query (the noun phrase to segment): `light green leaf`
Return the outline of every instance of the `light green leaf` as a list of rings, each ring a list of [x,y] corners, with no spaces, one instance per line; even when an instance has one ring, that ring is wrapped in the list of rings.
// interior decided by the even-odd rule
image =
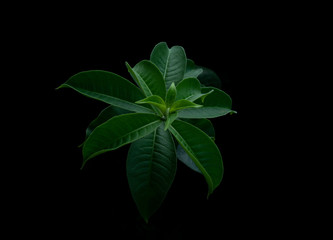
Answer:
[[[166,110],[166,105],[164,101],[160,96],[156,95],[151,95],[153,96],[150,96],[144,99],[140,100],[135,103],[140,104],[150,104],[159,108],[162,112],[163,114]]]
[[[132,69],[128,63],[126,61],[126,65],[129,71],[133,78],[138,84],[144,92],[147,97],[153,95],[157,95],[163,98],[164,100],[166,93],[165,83],[162,75],[158,68],[152,62],[147,60],[144,60],[136,64],[134,68]]]
[[[197,78],[203,71],[201,67],[196,66],[193,60],[187,59],[186,71],[184,75],[184,79],[189,78]]]
[[[160,117],[152,114],[140,113],[131,113],[127,114],[116,116],[108,120],[102,124],[95,128],[83,145],[82,153],[83,153],[83,167],[86,162],[90,159],[102,153],[113,150],[139,139],[149,134],[155,130],[162,122]]]
[[[168,113],[170,114],[168,115],[165,123],[165,127],[164,130],[166,131],[173,122],[176,118],[177,120],[178,113],[176,112],[172,113]]]
[[[175,120],[169,128],[170,132],[174,135],[178,142],[183,148],[198,168],[205,178],[208,185],[208,197],[220,183],[222,179],[224,170],[222,159],[220,152],[218,148],[215,144],[211,138],[202,131],[196,127],[188,123],[179,120]]]
[[[197,104],[184,99],[180,99],[182,100],[179,100],[173,103],[173,104],[170,109],[170,113],[183,109],[192,108],[199,108],[203,106]]]
[[[69,78],[65,83],[58,87],[58,89],[67,87],[71,88],[84,95],[107,103],[120,108],[135,112],[148,113],[153,113],[153,111],[147,108],[138,105],[133,103],[145,97],[141,92],[140,89],[126,79],[118,75],[111,72],[99,70],[92,70],[90,71],[84,71],[76,74]]]
[[[126,167],[127,171],[127,176],[130,189],[132,196],[141,215],[147,223],[149,218],[161,205],[174,179],[176,171],[177,159],[176,161],[175,146],[172,137],[168,131],[164,131],[162,125],[154,131],[154,132],[139,140],[131,144],[128,154]]]
[[[155,46],[151,54],[150,59],[154,64],[158,67],[162,74],[165,80],[166,88],[167,90],[173,82],[176,84],[182,80],[184,76],[186,69],[186,63],[187,61],[185,52],[183,48],[179,46],[173,46],[170,50],[165,42],[161,42]]]
[[[174,102],[176,98],[177,94],[177,90],[174,83],[172,83],[167,92],[166,96],[166,100],[165,102],[167,107],[170,107]]]
[[[213,118],[225,115],[234,112],[231,108],[232,102],[230,96],[221,90],[216,88],[210,87],[201,88],[203,93],[208,93],[212,90],[215,90],[207,96],[206,97],[203,103],[200,103],[200,99],[195,102],[203,105],[203,107],[199,108],[191,108],[182,110],[178,113],[178,117],[181,118]]]

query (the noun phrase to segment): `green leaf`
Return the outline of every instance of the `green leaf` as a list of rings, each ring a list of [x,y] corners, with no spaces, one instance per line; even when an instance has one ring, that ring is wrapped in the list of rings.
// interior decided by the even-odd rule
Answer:
[[[205,119],[204,118],[200,119],[184,119],[182,120],[193,125],[201,130],[207,134],[207,135],[213,139],[215,139],[215,132],[214,127],[212,123],[209,119]]]
[[[151,95],[153,96],[150,96],[144,99],[140,100],[135,103],[140,104],[150,104],[159,108],[162,112],[163,114],[166,110],[166,105],[164,101],[160,96],[156,95]]]
[[[220,183],[222,179],[224,170],[222,159],[220,152],[218,148],[210,137],[202,131],[196,127],[188,123],[179,120],[175,120],[169,129],[186,152],[190,156],[193,161],[205,178],[208,185],[208,197]]]
[[[206,119],[184,119],[184,121],[193,125],[201,130],[207,134],[210,138],[214,140],[215,138],[215,132],[214,127],[210,120]],[[191,169],[201,174],[202,174],[198,168],[180,144],[178,144],[176,152],[177,156],[178,159]]]
[[[183,109],[192,108],[199,108],[203,106],[197,104],[184,99],[180,99],[182,100],[179,100],[173,103],[173,104],[170,109],[170,113]]]
[[[109,106],[107,107],[101,111],[97,118],[92,121],[88,126],[86,130],[86,139],[87,139],[93,130],[98,126],[102,124],[111,118],[119,115],[130,113],[129,111],[119,108],[113,106]]]
[[[152,114],[140,113],[131,113],[113,117],[97,127],[95,129],[84,143],[82,151],[83,155],[83,167],[86,162],[90,159],[98,155],[108,151],[114,150],[122,146],[132,142],[141,138],[149,134],[155,130],[162,123],[161,118],[157,116]]]
[[[215,90],[207,96],[206,97],[204,102],[202,103],[198,102],[201,100],[197,100],[196,103],[200,103],[204,106],[200,108],[194,108],[181,110],[178,114],[179,119],[180,118],[213,118],[225,115],[234,112],[231,108],[232,102],[230,96],[226,94],[226,93],[219,89],[211,87],[206,87],[201,89],[203,93],[208,93],[212,90]]]
[[[218,76],[214,71],[210,69],[205,67],[201,67],[203,71],[202,72],[198,77],[199,80],[203,86],[210,86],[218,88],[221,88],[221,80]]]
[[[141,215],[147,223],[149,218],[161,205],[174,179],[176,171],[177,159],[176,161],[175,146],[172,137],[168,131],[164,131],[161,124],[154,132],[139,140],[131,144],[128,154],[126,167],[127,171],[127,176],[130,189],[132,196]]]
[[[133,78],[138,84],[144,92],[147,97],[153,95],[157,95],[163,98],[164,100],[166,93],[165,83],[162,75],[158,68],[150,61],[146,60],[144,60],[136,64],[134,68],[132,69],[128,63],[126,61],[126,65],[128,69]]]
[[[187,61],[186,70],[184,75],[184,79],[189,78],[197,78],[203,71],[201,67],[196,66],[193,60],[187,59]]]
[[[173,46],[170,50],[165,42],[161,42],[155,46],[151,54],[150,59],[154,64],[158,67],[162,74],[165,80],[166,88],[167,90],[173,82],[176,84],[182,80],[184,76],[186,69],[186,63],[187,61],[185,52],[183,48],[179,46]]]
[[[176,149],[176,154],[178,159],[188,167],[194,171],[199,173],[202,174],[198,167],[195,164],[188,154],[186,152],[183,147],[179,144],[178,145]]]
[[[177,94],[177,90],[174,83],[172,83],[167,92],[166,99],[166,101],[165,102],[167,107],[170,107],[174,102],[176,98]]]
[[[201,86],[199,80],[195,78],[186,78],[188,79],[183,79],[177,86],[177,95],[176,100],[183,99],[184,99],[188,100],[192,102],[200,98],[203,100],[204,100],[206,96],[210,94],[210,93],[214,91],[212,89],[211,92],[203,93],[201,93]]]
[[[172,113],[168,113],[170,114],[168,115],[165,123],[165,127],[164,130],[166,131],[173,122],[176,118],[177,120],[178,113],[176,112]]]
[[[147,108],[138,105],[133,103],[145,97],[141,92],[140,89],[126,79],[118,75],[111,72],[99,70],[92,70],[90,71],[84,71],[76,74],[69,78],[65,83],[58,87],[58,89],[61,88],[69,87],[86,96],[105,102],[114,106],[135,112],[146,113],[152,113],[153,111]]]

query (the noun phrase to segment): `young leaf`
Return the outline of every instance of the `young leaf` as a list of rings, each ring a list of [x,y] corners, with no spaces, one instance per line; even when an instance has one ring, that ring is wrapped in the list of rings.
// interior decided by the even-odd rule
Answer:
[[[166,131],[173,122],[176,118],[177,120],[178,113],[176,112],[172,113],[168,113],[170,114],[168,115],[165,123],[165,127],[164,130]]]
[[[113,150],[139,139],[149,134],[155,130],[162,122],[160,117],[152,114],[140,113],[130,113],[127,114],[116,116],[110,119],[104,123],[97,127],[93,131],[85,142],[82,149],[83,157],[83,167],[86,162],[90,159],[102,153]]]
[[[189,78],[197,78],[203,71],[204,70],[200,67],[196,66],[193,60],[187,59],[187,61],[186,70],[184,75],[184,79]]]
[[[205,87],[207,88],[202,88],[202,92],[204,93],[208,93],[212,90],[215,90],[207,96],[202,104],[203,106],[200,108],[192,108],[181,110],[178,114],[179,118],[213,118],[225,115],[234,111],[231,110],[231,106],[232,104],[230,96],[226,94],[226,93],[219,89],[211,87]]]
[[[175,120],[169,128],[170,132],[174,135],[178,142],[183,148],[193,161],[205,178],[208,185],[208,197],[220,183],[222,179],[224,170],[223,165],[222,158],[218,148],[210,137],[203,132],[199,129],[192,125],[183,121]]]
[[[118,75],[111,72],[99,70],[92,70],[90,71],[84,71],[76,74],[71,77],[63,84],[58,87],[59,88],[69,87],[84,95],[107,103],[130,111],[144,113],[153,113],[153,111],[147,108],[138,105],[133,103],[145,97],[141,92],[140,89],[126,79]]]
[[[150,104],[159,108],[162,112],[163,114],[166,110],[166,105],[164,101],[160,96],[156,95],[151,95],[153,96],[150,96],[144,99],[140,100],[135,103],[140,104]]]
[[[182,80],[184,76],[186,68],[186,63],[187,61],[185,52],[183,48],[179,46],[173,46],[170,50],[165,42],[161,42],[155,46],[151,54],[150,59],[154,64],[158,67],[162,74],[165,80],[166,88],[167,90],[173,82],[176,84]]]
[[[165,102],[167,107],[170,107],[174,102],[176,98],[177,94],[177,90],[174,83],[173,82],[167,92],[166,99],[166,101]]]
[[[183,109],[190,108],[199,108],[203,106],[201,105],[199,105],[184,99],[180,99],[182,100],[179,100],[173,103],[173,104],[170,109],[170,113]]]
[[[173,139],[168,131],[164,131],[162,125],[154,131],[154,132],[139,140],[131,144],[128,154],[126,167],[127,171],[127,176],[130,189],[132,196],[141,215],[147,223],[150,216],[160,207],[174,179],[177,163]]]
[[[136,64],[134,68],[132,69],[128,63],[126,61],[126,65],[129,71],[133,78],[139,85],[144,92],[147,97],[153,95],[157,95],[163,98],[164,100],[166,93],[165,83],[162,75],[158,68],[150,61],[146,60],[144,60]]]

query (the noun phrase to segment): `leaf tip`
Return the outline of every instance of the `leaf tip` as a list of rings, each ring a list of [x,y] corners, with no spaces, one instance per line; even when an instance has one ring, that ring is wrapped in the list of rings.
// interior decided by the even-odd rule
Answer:
[[[58,90],[66,86],[63,85],[65,84],[61,84],[61,85],[54,89],[57,90]]]

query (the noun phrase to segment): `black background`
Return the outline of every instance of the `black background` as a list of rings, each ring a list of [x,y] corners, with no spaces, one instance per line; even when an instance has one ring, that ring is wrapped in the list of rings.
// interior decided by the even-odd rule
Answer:
[[[275,145],[271,137],[281,130],[281,125],[271,122],[272,118],[279,122],[279,115],[269,111],[280,100],[275,98],[278,72],[274,67],[284,50],[284,38],[278,34],[279,22],[269,18],[270,12],[260,15],[244,6],[231,9],[211,5],[190,10],[180,9],[159,12],[159,8],[140,14],[114,7],[111,14],[101,11],[101,6],[83,11],[76,9],[50,14],[46,13],[36,20],[24,25],[24,30],[20,35],[26,40],[21,42],[19,62],[27,67],[22,85],[27,87],[29,96],[20,103],[26,111],[23,117],[14,119],[25,130],[20,139],[24,146],[20,152],[15,145],[12,158],[19,159],[13,168],[14,173],[7,181],[17,180],[17,188],[11,188],[20,203],[13,208],[12,222],[27,226],[25,231],[38,235],[79,237],[90,236],[95,239],[110,238],[119,233],[122,237],[132,237],[156,239],[189,239],[199,236],[210,238],[217,236],[275,236],[291,228],[292,215],[285,218],[284,209],[288,193],[281,191],[281,186],[275,178],[287,175],[280,169],[279,154],[280,146]],[[230,95],[233,101],[233,109],[239,113],[212,119],[216,133],[216,142],[221,152],[225,168],[225,174],[221,184],[210,197],[206,199],[207,187],[203,177],[193,172],[179,162],[175,180],[161,208],[152,216],[148,225],[143,222],[130,195],[126,177],[126,157],[128,146],[101,155],[91,160],[81,172],[82,155],[78,146],[84,139],[86,127],[107,104],[87,98],[70,89],[54,90],[74,74],[84,70],[99,69],[110,71],[131,79],[124,64],[127,60],[132,66],[144,59],[148,59],[154,46],[164,40],[170,47],[177,45],[184,47],[188,58],[193,59],[196,64],[213,69],[222,80],[222,89]],[[287,66],[279,64],[280,71]],[[283,223],[275,221],[282,216]],[[45,24],[41,23],[44,18],[48,19]]]

